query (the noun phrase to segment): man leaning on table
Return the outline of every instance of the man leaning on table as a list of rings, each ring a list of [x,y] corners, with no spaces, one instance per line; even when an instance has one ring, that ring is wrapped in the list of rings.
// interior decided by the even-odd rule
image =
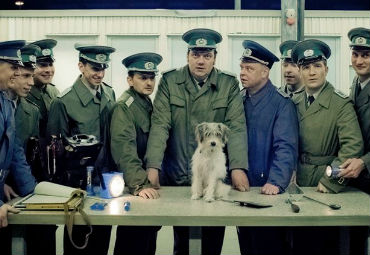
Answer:
[[[247,149],[246,127],[242,101],[239,91],[239,84],[235,75],[218,69],[214,67],[217,53],[216,46],[223,38],[218,32],[208,29],[193,29],[183,34],[183,39],[188,45],[187,59],[188,65],[178,69],[173,69],[163,73],[154,102],[154,106],[146,156],[146,163],[149,181],[159,187],[159,179],[161,185],[176,186],[191,186],[191,159],[197,146],[195,135],[195,126],[202,122],[220,122],[226,124],[231,129],[227,149],[229,160],[229,168],[234,186],[243,191],[249,188],[245,172],[248,167],[247,157],[245,153]],[[224,235],[224,227],[202,227],[202,254],[220,254]],[[174,254],[189,254],[189,227],[174,227]]]
[[[9,212],[19,212],[9,205],[4,203],[4,183],[8,174],[13,175],[19,195],[24,196],[33,191],[36,183],[34,178],[31,174],[31,169],[27,163],[22,145],[15,137],[15,129],[14,108],[11,101],[7,96],[5,92],[13,86],[15,81],[16,77],[20,75],[19,66],[23,66],[20,55],[20,49],[25,45],[25,41],[20,40],[16,41],[8,41],[0,43],[0,138],[0,224],[0,240],[1,254],[11,254],[11,244],[10,233],[5,229],[1,229],[8,225],[7,217]]]
[[[331,51],[328,45],[319,40],[310,39],[297,43],[292,50],[292,60],[298,64],[305,90],[293,99],[295,103],[299,120],[299,148],[300,153],[297,171],[297,183],[302,186],[308,186],[317,187],[318,192],[329,193],[337,193],[343,191],[349,179],[339,178],[330,178],[326,172],[327,168],[337,167],[349,158],[362,156],[363,150],[363,141],[357,117],[350,99],[325,79],[328,72],[327,59],[331,56]],[[294,236],[294,254],[339,254],[339,227],[308,227],[306,228],[298,228]],[[316,244],[307,247],[307,237]]]

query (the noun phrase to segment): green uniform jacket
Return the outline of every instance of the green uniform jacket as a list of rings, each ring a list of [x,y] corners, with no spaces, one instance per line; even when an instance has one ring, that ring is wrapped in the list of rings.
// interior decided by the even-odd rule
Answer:
[[[81,134],[94,135],[99,140],[103,141],[105,129],[109,123],[109,116],[115,102],[115,95],[113,89],[109,86],[105,84],[102,85],[102,96],[100,101],[96,98],[82,82],[80,76],[71,87],[65,90],[61,95],[54,99],[51,105],[49,115],[48,126],[47,130],[49,135],[57,135],[61,134],[64,137],[70,137],[77,134]]]
[[[32,86],[31,90],[27,98],[38,106],[41,115],[40,124],[40,135],[41,137],[45,137],[46,133],[46,129],[48,120],[48,115],[50,108],[51,103],[53,99],[57,97],[60,93],[58,89],[52,84],[47,84],[45,88],[41,89],[35,86]]]
[[[227,125],[231,130],[227,146],[229,165],[229,169],[248,169],[248,153],[246,124],[242,100],[239,90],[238,82],[235,75],[224,72],[214,68],[210,74],[206,82],[200,90],[196,87],[190,74],[188,66],[167,72],[162,75],[154,102],[154,108],[146,158],[147,167],[161,169],[161,185],[191,185],[191,158],[197,146],[194,130],[197,124],[204,122],[221,122]]]
[[[137,195],[143,188],[152,187],[147,178],[146,167],[144,162],[144,158],[146,150],[150,126],[150,119],[153,107],[149,97],[140,95],[134,89],[126,90],[119,99],[113,111],[110,129],[111,133],[111,152],[114,160],[118,167],[118,169],[124,173],[125,182],[131,193]]]
[[[363,143],[360,129],[354,108],[349,98],[340,92],[335,90],[333,86],[327,81],[321,92],[314,102],[306,110],[306,93],[301,93],[296,97],[294,101],[296,105],[300,128],[299,140],[300,156],[297,173],[297,183],[302,186],[317,186],[320,181],[326,188],[338,194],[345,186],[339,183],[338,179],[329,179],[325,173],[326,167],[333,162],[337,165],[343,163],[346,159],[362,155],[363,147]]]
[[[361,129],[364,141],[364,155],[360,158],[363,160],[368,171],[370,174],[370,83],[369,81],[362,91],[358,93],[356,85],[359,83],[358,78],[359,77],[355,77],[351,88],[351,92],[350,96],[354,103],[355,108]]]
[[[39,127],[40,113],[38,107],[32,102],[26,98],[19,98],[19,103],[16,109],[15,115],[16,135],[19,140],[23,146],[25,153],[27,148],[27,143],[30,137],[39,137]]]

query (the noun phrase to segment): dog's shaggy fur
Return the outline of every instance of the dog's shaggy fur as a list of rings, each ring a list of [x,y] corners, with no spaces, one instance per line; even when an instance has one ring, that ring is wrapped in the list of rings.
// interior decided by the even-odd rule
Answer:
[[[221,123],[205,123],[205,122],[196,126],[195,132],[198,145],[197,149],[196,149],[192,158],[192,184],[191,188],[192,192],[192,199],[199,199],[203,196],[206,202],[211,202],[218,198],[225,197],[230,190],[230,186],[223,183],[223,180],[226,176],[226,158],[223,149],[227,141],[227,134],[229,130],[227,126]]]

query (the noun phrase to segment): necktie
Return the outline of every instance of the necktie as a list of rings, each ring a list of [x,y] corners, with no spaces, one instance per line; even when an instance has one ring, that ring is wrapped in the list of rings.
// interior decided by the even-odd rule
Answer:
[[[203,81],[202,81],[198,83],[198,86],[201,87],[203,86],[205,82]]]
[[[96,96],[98,100],[101,100],[101,93],[98,91],[96,91]]]
[[[356,91],[356,97],[358,97],[362,89],[360,84],[358,81]]]
[[[314,101],[315,100],[314,96],[310,95],[309,97],[308,95],[308,102],[310,106]]]

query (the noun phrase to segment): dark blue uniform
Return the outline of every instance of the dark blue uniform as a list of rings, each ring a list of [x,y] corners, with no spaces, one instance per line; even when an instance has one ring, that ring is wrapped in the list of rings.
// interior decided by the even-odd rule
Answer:
[[[262,186],[269,183],[279,187],[279,192],[282,193],[288,185],[290,181],[292,173],[296,166],[296,162],[298,154],[298,122],[295,107],[289,96],[282,92],[278,92],[276,87],[272,85],[271,81],[268,81],[266,85],[255,94],[250,97],[246,90],[242,91],[243,100],[248,130],[248,151],[249,165],[248,178],[250,186]],[[288,245],[286,242],[286,229],[273,227],[238,227],[238,235],[241,254],[287,254]]]
[[[296,111],[294,105],[287,95],[279,93],[269,80],[268,83],[259,91],[250,97],[245,90],[243,93],[243,100],[248,130],[249,166],[248,177],[250,186],[262,186],[267,183],[278,186],[282,193],[289,183],[292,173],[296,166],[296,162],[298,154],[298,124]]]
[[[14,110],[12,107],[11,103],[7,98],[5,94],[1,90],[0,95],[0,207],[3,203],[4,195],[4,181],[9,173],[13,175],[19,195],[24,196],[33,191],[36,184],[35,180],[31,173],[31,170],[28,164],[27,164],[23,148],[19,141],[15,137],[15,129]]]

